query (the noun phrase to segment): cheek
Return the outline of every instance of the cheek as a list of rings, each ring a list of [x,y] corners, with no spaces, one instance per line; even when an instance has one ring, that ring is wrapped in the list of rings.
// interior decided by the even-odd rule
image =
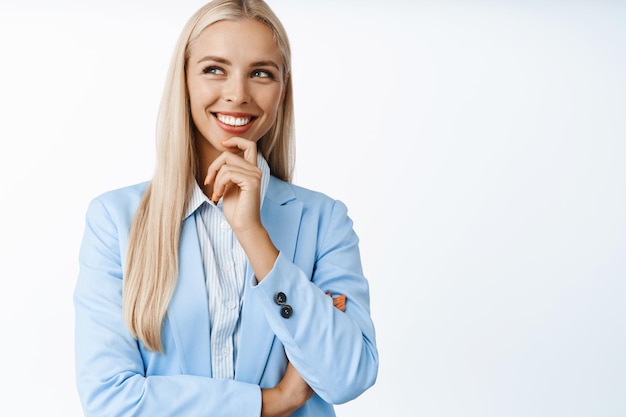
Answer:
[[[202,95],[199,91],[201,90],[193,83],[189,83],[188,86],[188,91],[187,91],[189,99],[190,104],[192,108],[200,104]]]
[[[188,91],[189,103],[192,117],[195,119],[197,117],[201,117],[205,114],[205,110],[211,103],[212,98],[211,91],[206,88],[202,88],[202,85],[188,84]]]
[[[194,96],[190,95],[189,98],[189,106],[191,114],[191,117],[196,124],[197,124],[197,118],[199,114],[200,109],[198,104]]]
[[[205,109],[205,102],[199,97],[197,93],[194,95],[189,94],[189,108],[191,119],[196,128],[201,129],[206,124],[207,120]]]
[[[281,92],[279,91],[273,94],[269,95],[268,96],[265,104],[265,108],[275,116],[281,103]]]

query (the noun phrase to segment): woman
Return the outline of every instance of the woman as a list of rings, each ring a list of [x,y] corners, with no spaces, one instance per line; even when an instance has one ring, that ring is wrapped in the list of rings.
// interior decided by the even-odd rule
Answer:
[[[74,295],[76,314],[76,368],[78,389],[85,413],[91,416],[333,416],[332,405],[354,399],[375,382],[378,365],[374,329],[369,312],[369,289],[362,272],[357,237],[342,203],[290,183],[292,166],[293,112],[289,44],[282,24],[262,0],[215,0],[198,11],[185,26],[174,53],[162,101],[157,130],[157,165],[152,181],[102,194],[89,205],[80,257],[80,271]]]

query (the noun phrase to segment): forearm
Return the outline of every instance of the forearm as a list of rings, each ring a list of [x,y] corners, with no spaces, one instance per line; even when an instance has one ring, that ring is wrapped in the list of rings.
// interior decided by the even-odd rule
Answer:
[[[262,389],[261,392],[262,402],[261,417],[287,417],[293,414],[293,412],[305,403],[299,404],[291,399],[285,397],[285,395],[276,387],[268,389]]]
[[[238,233],[237,238],[247,256],[256,278],[257,282],[261,282],[273,268],[279,253],[278,249],[274,245],[265,228],[259,222],[259,226]]]
[[[275,267],[262,283],[251,289],[250,294],[254,297],[259,297],[259,303],[272,330],[283,344],[290,361],[321,398],[330,403],[341,403],[356,397],[375,382],[378,364],[378,356],[375,344],[374,330],[369,316],[366,284],[362,282],[358,285],[344,277],[343,284],[332,281],[326,288],[320,288],[308,280],[304,273],[291,263],[281,254]],[[335,290],[347,296],[346,312],[342,312],[333,306],[333,302],[325,293],[326,289]],[[274,294],[279,291],[286,295],[286,303],[293,308],[293,315],[287,319],[281,316],[279,307],[274,300]]]
[[[83,409],[86,416],[96,417],[100,416],[175,417],[183,415],[211,416],[224,415],[246,417],[259,415],[261,407],[261,394],[258,386],[237,381],[189,375],[164,375],[144,377],[138,374],[122,373],[105,380],[98,380],[97,375],[88,376],[82,366],[79,370],[82,375],[78,377],[77,384]]]
[[[75,292],[75,358],[76,382],[85,414],[89,416],[150,416],[173,417],[184,415],[219,415],[226,410],[228,415],[246,417],[259,415],[261,408],[261,395],[259,385],[199,375],[181,375],[180,362],[183,352],[177,351],[177,345],[169,338],[165,338],[165,353],[159,354],[142,349],[127,331],[119,313],[119,300],[113,302],[112,294],[121,292],[118,279],[99,277],[97,288],[81,278]],[[166,323],[166,334],[170,331]]]
[[[313,394],[312,390],[292,364],[288,363],[285,374],[281,380],[274,388],[261,390],[262,398],[262,408],[261,417],[287,417],[293,414],[299,408],[304,405]]]

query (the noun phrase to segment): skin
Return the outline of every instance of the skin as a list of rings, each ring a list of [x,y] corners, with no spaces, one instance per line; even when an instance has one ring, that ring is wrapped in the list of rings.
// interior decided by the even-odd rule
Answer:
[[[205,194],[214,202],[223,199],[223,213],[247,255],[259,283],[273,267],[279,253],[260,220],[260,202],[261,172],[257,165],[257,141],[274,125],[279,106],[284,98],[285,80],[282,56],[270,29],[262,23],[252,20],[219,21],[207,27],[191,45],[187,68],[187,81],[192,118],[194,123],[200,170],[205,176],[197,179]],[[289,363],[285,375],[276,387],[262,390],[262,417],[274,417],[289,416],[312,396],[313,392],[294,367]],[[239,124],[249,120],[244,126],[231,126],[233,118],[239,118]],[[233,117],[225,122],[219,120],[218,115]]]

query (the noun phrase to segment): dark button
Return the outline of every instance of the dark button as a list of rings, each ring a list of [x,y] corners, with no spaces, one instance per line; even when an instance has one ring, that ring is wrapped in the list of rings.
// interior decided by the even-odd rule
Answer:
[[[283,305],[281,308],[281,316],[286,319],[290,318],[293,314],[293,310],[291,306],[289,305]]]
[[[274,297],[275,302],[279,305],[283,305],[286,303],[287,299],[285,293],[281,292],[277,292]]]

